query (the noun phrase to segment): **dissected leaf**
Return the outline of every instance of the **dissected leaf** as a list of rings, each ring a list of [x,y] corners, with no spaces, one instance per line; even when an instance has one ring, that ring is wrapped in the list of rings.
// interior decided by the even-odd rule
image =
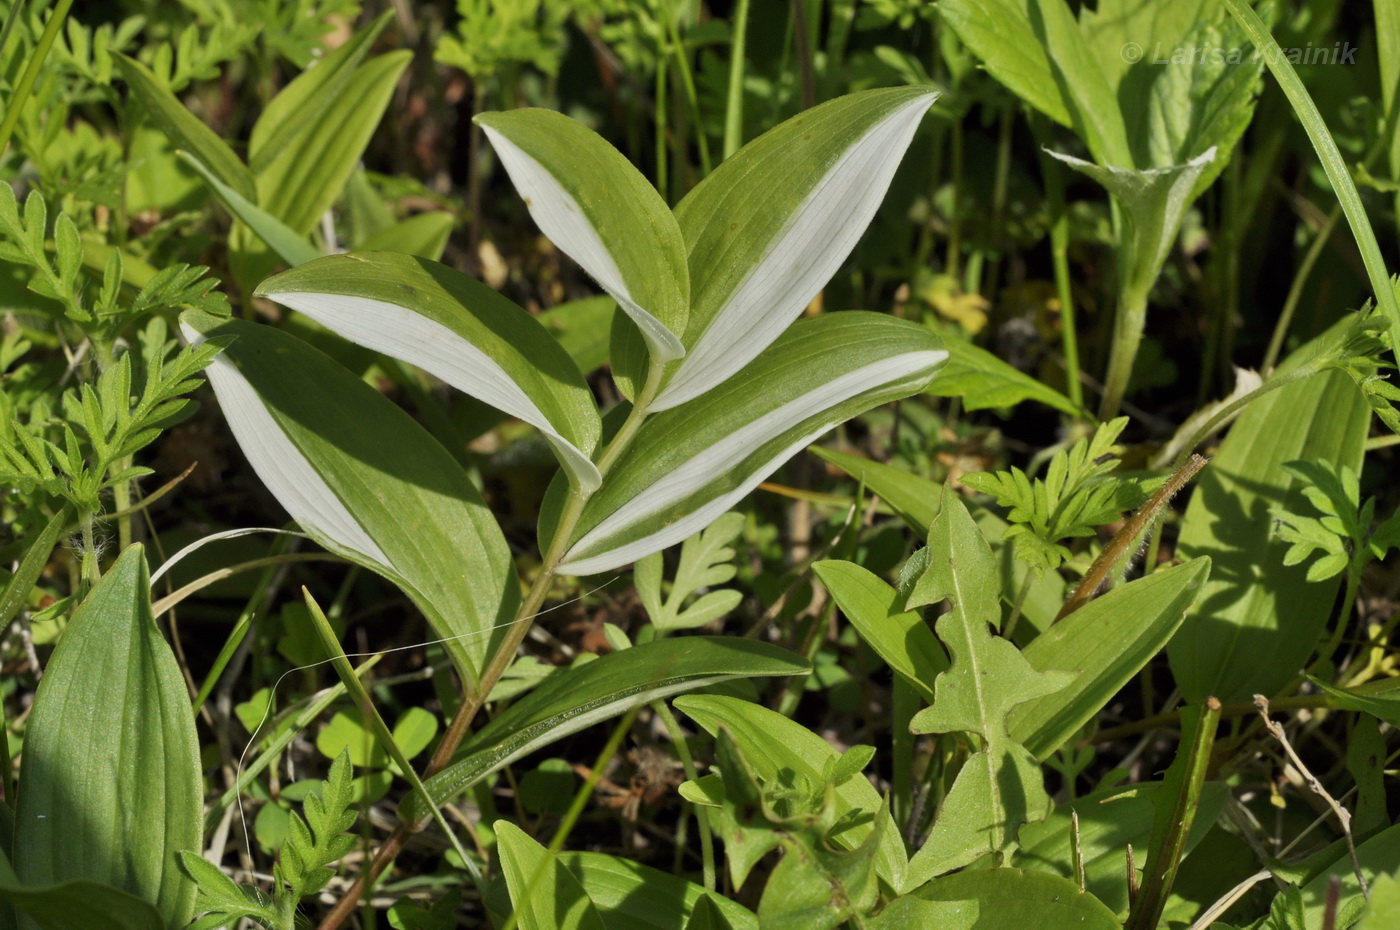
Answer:
[[[716,590],[703,594],[688,606],[684,606],[695,592],[729,582],[738,570],[732,563],[736,551],[729,547],[742,530],[745,518],[740,513],[729,513],[699,534],[686,540],[681,549],[680,560],[668,595],[662,596],[662,555],[656,553],[639,560],[634,571],[635,586],[653,624],[660,630],[686,629],[703,625],[724,616],[734,609],[742,599],[740,592],[730,589]]]

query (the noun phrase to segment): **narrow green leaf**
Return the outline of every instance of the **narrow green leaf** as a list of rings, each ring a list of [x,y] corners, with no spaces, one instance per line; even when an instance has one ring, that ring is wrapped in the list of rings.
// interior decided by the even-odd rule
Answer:
[[[30,541],[18,566],[0,594],[0,629],[5,628],[27,601],[51,555],[60,535],[72,519],[72,508],[64,505]]]
[[[930,704],[934,698],[933,680],[950,666],[947,655],[919,611],[903,611],[904,596],[867,570],[851,562],[829,560],[816,562],[813,570],[864,641]]]
[[[602,915],[609,930],[758,930],[757,918],[747,908],[726,898],[707,893],[700,885],[626,858],[594,852],[559,852],[556,858],[581,884]],[[717,915],[719,923],[697,924],[696,918],[707,912]]]
[[[207,371],[233,434],[262,480],[304,530],[326,548],[380,574],[399,585],[421,609],[465,678],[472,681],[518,607],[519,589],[509,549],[493,516],[470,480],[449,453],[391,401],[322,353],[273,327],[189,312],[181,317],[182,329],[191,341],[224,336],[238,337]]]
[[[561,346],[526,311],[484,285],[440,263],[393,252],[358,252],[321,258],[266,280],[255,293],[305,314],[348,340],[413,364],[486,403],[535,426],[547,437],[576,487],[596,489],[601,479],[590,458],[601,436],[601,420],[584,379]]]
[[[14,859],[20,881],[30,889],[76,880],[109,884],[155,905],[165,925],[173,930],[189,922],[195,887],[177,867],[176,852],[200,847],[203,798],[198,745],[187,692],[173,654],[156,627],[151,611],[147,567],[140,545],[128,548],[74,614],[44,673],[26,729],[23,772],[16,813]]]
[[[1046,759],[1104,707],[1172,638],[1209,577],[1210,559],[1198,558],[1123,585],[1092,601],[1045,631],[1027,646],[1022,654],[1037,671],[1065,671],[1077,676],[1066,688],[1024,703],[1010,712],[1008,731],[1040,760]]]
[[[688,354],[675,368],[653,408],[658,411],[679,405],[720,385],[766,351],[833,276],[870,223],[919,124],[937,94],[925,86],[869,90],[833,100],[805,111],[751,142],[709,174],[677,207],[676,216],[690,256],[691,310],[682,339]]]
[[[1040,872],[1003,868],[991,870],[971,870],[934,881],[891,903],[869,926],[870,930],[924,930],[935,927],[939,930],[1023,930],[1027,927],[1074,928],[1078,930],[1118,930],[1120,925],[1113,913],[1092,895],[1081,891],[1070,880]]]
[[[685,636],[643,644],[556,672],[467,740],[457,754],[457,761],[427,781],[427,789],[437,804],[448,803],[482,779],[520,757],[600,721],[618,716],[635,706],[736,678],[781,677],[807,674],[811,667],[797,655],[764,643],[732,637]],[[411,795],[400,809],[405,822],[418,822],[426,813]]]
[[[1394,726],[1400,726],[1400,678],[1384,677],[1366,683],[1355,688],[1340,688],[1309,675],[1309,680],[1322,691],[1334,698],[1337,705],[1349,710],[1367,713]]]
[[[216,133],[191,113],[187,107],[162,85],[145,65],[120,53],[114,53],[113,58],[135,97],[141,101],[149,115],[174,148],[187,150],[223,185],[247,201],[255,201],[257,196],[253,176],[234,152]]]
[[[713,736],[722,728],[730,734],[758,775],[768,781],[777,781],[781,772],[809,784],[822,785],[828,768],[841,754],[826,741],[797,722],[761,706],[733,698],[714,695],[691,695],[674,700],[673,704]],[[830,837],[841,849],[854,850],[870,839],[877,828],[873,821],[879,814],[888,820],[889,813],[876,789],[865,777],[855,777],[835,787],[836,819],[850,825]],[[876,857],[877,873],[894,888],[904,887],[908,859],[896,829],[881,829]],[[730,874],[736,885],[741,884],[743,876]]]
[[[540,229],[599,283],[639,328],[657,365],[685,355],[680,336],[685,329],[690,297],[686,250],[676,219],[655,189],[614,147],[577,121],[548,110],[524,109],[479,115],[473,120],[484,129]]]
[[[1345,373],[1327,372],[1281,388],[1253,402],[1234,424],[1208,469],[1202,473],[1182,521],[1177,553],[1181,558],[1211,557],[1212,577],[1206,582],[1198,608],[1174,637],[1168,649],[1172,670],[1187,701],[1199,701],[1212,694],[1226,702],[1246,700],[1255,693],[1273,694],[1295,676],[1313,650],[1332,609],[1340,578],[1309,583],[1305,567],[1284,565],[1288,544],[1274,531],[1274,512],[1303,510],[1303,483],[1288,474],[1283,465],[1293,460],[1324,461],[1358,470],[1371,414],[1365,400]],[[1278,368],[1285,374],[1336,344],[1348,323],[1344,321],[1293,354]]]
[[[574,574],[591,574],[615,568],[685,539],[714,521],[791,457],[831,427],[881,403],[909,395],[926,385],[946,356],[935,336],[917,325],[878,314],[850,311],[798,322],[768,350],[763,365],[753,365],[708,395],[704,404],[687,405],[648,418],[597,494],[587,502],[559,570]]]
[[[308,242],[304,235],[299,234],[224,183],[196,157],[187,152],[177,152],[177,156],[191,166],[205,181],[235,217],[242,222],[282,259],[293,266],[308,262],[320,257],[320,252]]]
[[[603,920],[581,884],[550,852],[509,821],[499,820],[495,824],[501,868],[509,889],[517,926],[522,930],[606,930]]]

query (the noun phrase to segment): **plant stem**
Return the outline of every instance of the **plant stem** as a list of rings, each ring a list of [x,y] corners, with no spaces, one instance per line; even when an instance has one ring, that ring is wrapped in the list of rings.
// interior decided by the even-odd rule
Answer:
[[[673,16],[663,13],[683,86],[694,123],[701,164],[702,176],[710,174],[711,168],[708,140],[703,123],[693,75],[688,58]]]
[[[1256,12],[1243,0],[1224,0],[1225,4],[1256,48],[1263,51],[1266,64],[1288,99],[1309,137],[1345,214],[1362,257],[1377,304],[1390,323],[1394,339],[1393,351],[1400,354],[1400,305],[1392,288],[1384,259],[1356,187],[1324,120],[1301,80]]]
[[[656,700],[650,705],[667,730],[688,779],[695,781],[699,776],[684,735],[673,713],[663,700]],[[707,807],[690,804],[696,819],[701,841],[703,885],[709,892],[716,889],[716,875],[713,842]]]
[[[1117,416],[1130,381],[1134,362],[1140,345],[1145,324],[1150,282],[1145,286],[1130,283],[1122,289],[1114,327],[1108,372],[1105,377],[1104,391],[1099,410],[1099,419],[1107,421]],[[1120,262],[1120,267],[1126,267],[1125,262]]]
[[[1003,626],[1001,633],[1003,638],[1010,640],[1020,618],[1025,601],[1036,579],[1036,570],[1028,570],[1024,575],[1009,617]]]
[[[73,0],[59,0],[47,23],[22,76],[6,106],[5,116],[0,123],[0,157],[4,154],[49,52],[73,4]]]
[[[735,9],[731,45],[730,69],[727,96],[722,158],[726,159],[733,155],[742,145],[743,107],[743,84],[746,66],[746,35],[750,0],[738,0]]]
[[[1340,205],[1333,209],[1311,243],[1295,274],[1260,370],[1265,377],[1271,373],[1281,352],[1283,344],[1306,283],[1314,266],[1326,245],[1341,215]]]

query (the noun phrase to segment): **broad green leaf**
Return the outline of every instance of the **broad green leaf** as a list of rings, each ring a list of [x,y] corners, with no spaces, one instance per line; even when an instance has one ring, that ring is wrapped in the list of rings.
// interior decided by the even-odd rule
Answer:
[[[163,930],[166,924],[154,907],[144,900],[108,885],[88,880],[71,880],[40,887],[21,884],[4,852],[0,848],[0,901],[14,905],[25,917],[27,925],[47,930]],[[4,915],[0,915],[0,926],[4,926]]]
[[[1306,581],[1306,567],[1283,565],[1288,546],[1274,531],[1273,513],[1303,510],[1303,484],[1286,471],[1283,464],[1300,459],[1359,469],[1371,414],[1363,396],[1343,372],[1325,372],[1279,389],[1253,402],[1235,422],[1209,467],[1202,473],[1183,518],[1177,552],[1181,558],[1211,557],[1213,567],[1197,609],[1172,640],[1168,652],[1173,673],[1187,701],[1200,701],[1210,694],[1225,702],[1247,700],[1255,693],[1272,694],[1293,678],[1312,652],[1334,605],[1339,577],[1320,582]],[[1346,327],[1345,321],[1292,354],[1278,370],[1285,374],[1334,344]]]
[[[685,331],[690,295],[685,243],[673,214],[650,183],[615,148],[579,122],[552,111],[536,108],[478,115],[474,120],[485,132],[540,229],[600,284],[637,326],[658,366],[686,354],[679,335]]]
[[[322,255],[303,235],[296,232],[224,183],[200,160],[188,152],[177,152],[178,156],[197,172],[236,218],[243,223],[284,261],[293,266],[314,260]]]
[[[426,783],[435,802],[449,803],[477,782],[515,760],[575,732],[649,702],[736,678],[776,677],[808,674],[810,666],[797,655],[767,644],[739,638],[685,636],[646,643],[556,672],[465,741],[456,754],[456,761]],[[417,822],[424,814],[413,794],[402,805],[401,815],[406,822]]]
[[[388,398],[318,351],[273,327],[189,312],[180,319],[187,338],[238,337],[206,372],[235,438],[264,483],[306,532],[329,550],[381,574],[402,588],[425,615],[464,676],[471,682],[514,615],[520,593],[510,553],[499,528],[468,476],[444,448]]]
[[[1042,819],[1052,809],[1035,756],[1008,734],[1007,717],[1017,705],[1064,688],[1074,677],[1073,673],[1037,671],[1011,642],[990,634],[1001,623],[994,558],[985,539],[960,500],[945,486],[941,512],[929,531],[929,566],[916,585],[911,603],[932,603],[946,597],[953,607],[934,626],[951,655],[951,666],[934,681],[935,698],[931,706],[917,713],[909,726],[914,733],[971,732],[982,739],[982,748],[967,759],[945,799],[925,842],[910,862],[910,882],[919,882],[967,864],[983,854],[1013,848],[1020,825]]]
[[[777,780],[781,771],[812,784],[822,784],[828,768],[841,754],[826,741],[797,722],[761,706],[730,697],[714,695],[691,695],[676,699],[673,704],[713,736],[726,729],[758,775],[767,780]],[[875,817],[890,818],[879,794],[865,777],[856,776],[835,787],[837,819],[851,825],[831,837],[842,849],[855,850],[872,837]],[[891,824],[880,832],[875,858],[877,873],[894,888],[904,886],[907,863],[903,842]],[[743,875],[733,875],[731,862],[731,875],[736,885],[742,884]]]
[[[877,819],[875,832],[854,850],[832,849],[811,833],[787,834],[782,838],[783,855],[767,880],[756,911],[762,927],[780,927],[790,930],[834,930],[853,917],[868,914],[879,898],[879,885],[875,865],[881,844],[879,834],[893,831],[893,823],[888,817]]]
[[[255,200],[257,196],[253,176],[234,152],[214,131],[192,114],[188,108],[163,86],[145,65],[120,53],[114,53],[113,58],[135,97],[141,101],[150,117],[174,148],[189,151],[224,185],[246,200]]]
[[[714,895],[707,894],[700,899],[692,911],[689,922],[685,925],[684,930],[734,930],[733,925],[727,918],[717,902],[724,900]]]
[[[321,258],[265,280],[255,293],[297,310],[350,341],[413,364],[479,400],[535,426],[551,444],[575,486],[592,490],[601,480],[590,458],[601,436],[601,422],[588,387],[563,348],[526,311],[479,282],[436,262],[393,252],[358,252]]]
[[[829,560],[814,563],[814,571],[863,640],[899,675],[913,687],[931,704],[934,698],[933,684],[935,677],[949,667],[947,655],[919,611],[902,611],[904,596],[868,570],[850,562]]]
[[[1321,927],[1328,885],[1334,876],[1340,880],[1341,888],[1340,900],[1344,903],[1361,895],[1351,860],[1344,849],[1338,849],[1338,859],[1327,870],[1308,881],[1302,887],[1306,927]],[[1369,884],[1375,883],[1379,876],[1400,873],[1400,825],[1390,827],[1358,844],[1356,852],[1361,871]]]
[[[1089,721],[1171,640],[1209,576],[1210,559],[1200,558],[1152,574],[1117,588],[1085,605],[1037,637],[1025,648],[1023,655],[1037,671],[1063,671],[1076,674],[1074,680],[1065,688],[1020,705],[1009,714],[1008,731],[1040,760],[1046,759]]]
[[[444,211],[430,211],[411,216],[367,237],[357,245],[357,251],[369,251],[388,250],[405,253],[435,261],[439,261],[457,220],[452,214]]]
[[[691,310],[682,339],[688,354],[674,368],[653,409],[662,410],[679,405],[717,387],[766,351],[835,274],[871,221],[918,126],[937,94],[925,86],[872,90],[841,97],[805,111],[754,140],[714,170],[677,207],[676,216],[690,254]]]
[[[1020,833],[1020,848],[1014,853],[1012,864],[1022,869],[1054,873],[1071,880],[1075,874],[1072,837],[1072,814],[1078,814],[1080,848],[1083,856],[1087,890],[1116,913],[1126,915],[1129,897],[1125,866],[1125,849],[1130,843],[1136,851],[1147,850],[1153,822],[1153,796],[1161,784],[1153,782],[1131,786],[1106,788],[1063,803],[1046,820],[1024,826]],[[1208,834],[1231,793],[1227,784],[1209,781],[1204,787],[1202,799],[1187,842],[1188,852]]]
[[[971,870],[936,880],[892,902],[869,926],[870,930],[991,930],[1024,930],[1028,927],[1069,928],[1080,930],[1118,930],[1120,924],[1112,912],[1094,896],[1082,891],[1070,880],[1041,872],[1004,868],[989,870]]]
[[[326,55],[290,82],[262,109],[252,130],[249,141],[249,162],[253,173],[259,173],[288,148],[305,132],[317,124],[318,117],[344,96],[349,82],[392,17],[392,11],[386,9],[367,27],[358,31],[346,42]]]
[[[707,893],[697,884],[628,859],[596,852],[559,852],[556,858],[580,883],[600,912],[609,930],[695,930],[693,916],[704,907],[701,901],[707,901],[727,924],[728,930],[758,930],[757,920],[753,913],[741,905],[719,896]],[[725,930],[726,924],[720,924],[712,930]]]
[[[591,374],[608,361],[611,321],[618,310],[615,302],[605,294],[560,304],[540,313],[536,319],[558,340],[583,374]]]
[[[1379,875],[1370,888],[1370,898],[1359,922],[1354,926],[1354,930],[1385,930],[1400,925],[1400,882],[1395,875]]]
[[[993,354],[962,338],[948,338],[945,344],[950,357],[940,376],[929,388],[928,393],[945,397],[961,397],[966,410],[1012,407],[1026,400],[1035,400],[1071,416],[1078,417],[1083,413],[1064,395],[1006,363]]]
[[[939,15],[977,56],[991,75],[1014,92],[1017,96],[1053,120],[1076,131],[1100,163],[1131,168],[1133,162],[1120,105],[1105,76],[1104,57],[1088,44],[1065,0],[944,0],[939,6]]]
[[[688,405],[649,417],[609,474],[606,483],[588,500],[559,569],[570,574],[593,574],[618,567],[687,538],[714,521],[786,461],[831,427],[886,401],[904,397],[925,386],[946,357],[936,336],[919,326],[879,314],[851,311],[822,316],[793,325],[766,353],[763,364],[751,366],[708,395],[704,404]]]
[[[187,924],[192,912],[195,886],[177,868],[176,852],[201,846],[203,795],[198,745],[188,693],[173,654],[156,627],[151,610],[149,578],[143,550],[138,544],[127,549],[75,612],[46,668],[26,727],[13,852],[19,880],[33,889],[76,880],[108,884],[153,904],[170,930]]]
[[[923,538],[927,537],[929,527],[939,512],[942,485],[899,468],[847,453],[813,446],[812,453],[862,482]],[[1004,602],[1015,603],[1027,574],[1033,571],[1015,556],[1013,545],[1002,540],[1008,525],[999,515],[973,501],[968,504],[997,558]],[[1048,628],[1065,600],[1063,579],[1056,573],[1045,573],[1032,579],[1030,591],[1023,602],[1022,615],[1037,631]],[[920,550],[909,561],[923,560]]]
[[[557,859],[555,855],[529,837],[526,833],[509,821],[499,820],[495,824],[500,864],[509,889],[517,926],[522,930],[605,930],[605,925],[597,909],[580,883]]]

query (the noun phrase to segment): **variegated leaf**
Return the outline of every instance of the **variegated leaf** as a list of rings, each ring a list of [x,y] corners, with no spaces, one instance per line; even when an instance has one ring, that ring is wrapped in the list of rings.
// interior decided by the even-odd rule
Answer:
[[[693,404],[651,416],[585,507],[559,571],[587,575],[612,569],[686,539],[715,520],[787,460],[833,426],[886,401],[904,397],[923,388],[947,356],[936,335],[920,326],[880,314],[855,311],[823,316],[794,325],[768,350],[761,364],[754,364],[708,395],[704,404]]]
[[[684,243],[674,216],[654,188],[616,149],[582,124],[559,113],[538,108],[483,114],[476,117],[541,230],[598,282],[640,329],[656,365],[685,355],[679,336],[685,327],[689,297],[689,284]]]
[[[348,340],[410,363],[485,403],[535,426],[548,439],[575,486],[587,491],[597,487],[601,478],[590,457],[598,442],[602,426],[589,389],[569,355],[538,321],[514,303],[473,279],[434,261],[393,252],[356,252],[313,260],[265,281],[256,293],[299,311]]]
[[[506,540],[474,486],[450,454],[396,405],[328,357],[276,328],[189,311],[181,317],[182,331],[192,342],[215,336],[237,337],[206,371],[235,438],[263,482],[307,533],[328,549],[393,580],[420,607],[466,678],[472,680],[513,615],[520,597]]]
[[[700,183],[680,204],[675,212],[689,252],[691,307],[683,339],[688,354],[673,369],[652,410],[675,407],[716,387],[763,353],[826,285],[869,225],[922,118],[937,94],[925,86],[866,91],[842,97],[800,114],[745,146]]]

